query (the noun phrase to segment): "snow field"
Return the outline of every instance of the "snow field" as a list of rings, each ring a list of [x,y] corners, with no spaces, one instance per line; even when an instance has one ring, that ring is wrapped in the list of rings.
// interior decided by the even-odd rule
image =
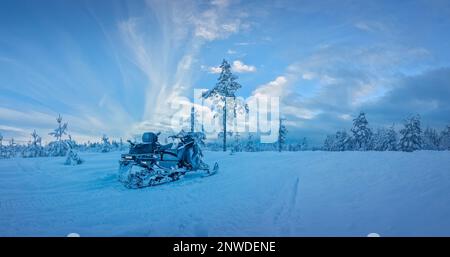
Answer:
[[[450,235],[450,152],[419,151],[410,153],[398,152],[289,152],[227,153],[206,151],[205,155],[207,163],[219,162],[220,168],[218,175],[203,178],[198,174],[187,175],[180,181],[155,187],[133,190],[127,189],[117,182],[116,175],[120,153],[79,153],[86,163],[76,166],[63,166],[65,158],[20,158],[0,160],[0,236],[66,236],[72,232],[84,236],[366,236],[370,233],[377,233],[383,236],[427,236]]]

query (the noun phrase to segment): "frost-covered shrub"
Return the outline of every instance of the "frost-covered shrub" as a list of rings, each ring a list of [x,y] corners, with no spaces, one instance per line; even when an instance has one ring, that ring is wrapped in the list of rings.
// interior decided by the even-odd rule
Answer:
[[[74,145],[70,143],[68,143],[66,144],[70,147],[69,148],[66,155],[65,165],[78,165],[83,163],[83,161],[74,148]]]
[[[32,138],[31,142],[28,145],[22,152],[22,156],[25,158],[41,157],[46,155],[44,149],[41,144],[41,137],[37,134],[35,130],[34,130],[32,134],[31,133]]]
[[[66,156],[65,165],[78,165],[83,163],[83,160],[79,157],[78,153],[73,150],[74,149],[69,149]]]

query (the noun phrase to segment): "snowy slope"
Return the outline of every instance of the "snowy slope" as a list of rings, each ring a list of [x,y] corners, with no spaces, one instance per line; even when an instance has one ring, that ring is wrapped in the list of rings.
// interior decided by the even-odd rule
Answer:
[[[300,236],[304,235],[323,236],[365,236],[372,232],[387,236],[413,236],[450,235],[450,152],[435,152],[421,151],[412,153],[394,152],[285,152],[239,153],[232,155],[214,152],[205,152],[208,163],[219,160],[220,174],[206,178],[190,175],[177,182],[156,187],[136,190],[126,189],[116,181],[117,161],[120,153],[80,153],[86,161],[83,165],[71,167],[63,166],[64,158],[45,158],[0,160],[0,236],[65,236],[73,231],[83,236],[263,236]]]

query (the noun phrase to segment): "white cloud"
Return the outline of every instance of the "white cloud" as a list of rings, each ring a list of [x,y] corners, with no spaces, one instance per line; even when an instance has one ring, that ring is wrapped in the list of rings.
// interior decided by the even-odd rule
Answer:
[[[194,35],[199,38],[209,41],[226,38],[231,35],[239,32],[242,25],[242,23],[246,25],[248,23],[242,22],[243,17],[236,14],[230,10],[230,2],[226,0],[218,0],[211,2],[211,7],[199,13],[192,15],[190,19],[190,23],[194,25]]]
[[[221,73],[221,68],[218,66],[212,66],[214,67],[209,67],[208,70],[208,72],[213,74],[217,74]]]
[[[297,118],[302,119],[308,120],[312,119],[322,112],[318,111],[316,111],[305,108],[307,107],[297,106],[292,105],[290,106],[283,106],[282,110],[284,115],[290,115]]]
[[[232,64],[232,68],[233,72],[240,73],[256,72],[256,67],[251,65],[247,65],[243,63],[243,62],[239,60],[235,60]],[[213,74],[217,74],[221,73],[221,68],[218,66],[213,66],[209,67],[202,65],[200,69],[205,70]]]
[[[299,99],[297,95],[293,92],[289,88],[292,83],[291,79],[295,79],[289,75],[285,76],[279,76],[274,80],[266,84],[260,86],[252,92],[251,101],[255,98],[264,97],[280,97],[280,110],[283,116],[288,116],[293,120],[290,120],[292,126],[301,127],[303,123],[300,123],[300,120],[310,120],[314,118],[323,111],[313,108],[309,108],[302,103]],[[291,99],[288,102],[287,98]],[[296,99],[293,101],[291,100]]]
[[[343,115],[339,115],[339,119],[340,117],[343,121],[344,120],[348,121],[352,119],[352,116],[349,114],[341,114]]]
[[[233,33],[235,33],[239,31],[240,20],[237,20],[230,23],[226,24],[224,24],[222,26],[223,30],[232,34]]]
[[[308,71],[302,74],[302,79],[307,80],[313,80],[316,76],[316,74],[312,72],[308,72]]]
[[[227,54],[231,54],[230,55],[238,53],[234,50],[230,49],[227,51]]]
[[[284,76],[279,76],[274,80],[269,82],[269,83],[259,86],[258,88],[253,91],[252,95],[255,96],[262,96],[281,97],[285,92],[285,87],[287,86],[288,82],[287,78]]]
[[[226,7],[230,4],[230,0],[212,0],[211,3],[211,5],[214,5],[220,7]]]
[[[251,65],[247,65],[243,63],[243,62],[239,60],[235,60],[233,63],[232,67],[233,71],[238,72],[236,73],[240,73],[255,72],[256,71],[256,67]]]

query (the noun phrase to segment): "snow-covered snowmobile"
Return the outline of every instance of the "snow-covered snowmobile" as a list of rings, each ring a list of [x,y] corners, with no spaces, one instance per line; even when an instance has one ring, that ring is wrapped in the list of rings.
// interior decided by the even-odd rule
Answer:
[[[173,143],[162,145],[158,142],[159,133],[145,132],[142,137],[142,143],[134,143],[130,141],[130,149],[128,154],[122,154],[119,163],[119,181],[129,188],[139,188],[157,185],[178,180],[187,172],[194,171],[203,171],[205,176],[215,174],[218,170],[218,165],[216,162],[212,170],[202,159],[203,155],[201,150],[201,146],[205,137],[203,133],[195,132],[185,132],[183,131],[178,134],[168,138],[179,141],[175,148]]]

